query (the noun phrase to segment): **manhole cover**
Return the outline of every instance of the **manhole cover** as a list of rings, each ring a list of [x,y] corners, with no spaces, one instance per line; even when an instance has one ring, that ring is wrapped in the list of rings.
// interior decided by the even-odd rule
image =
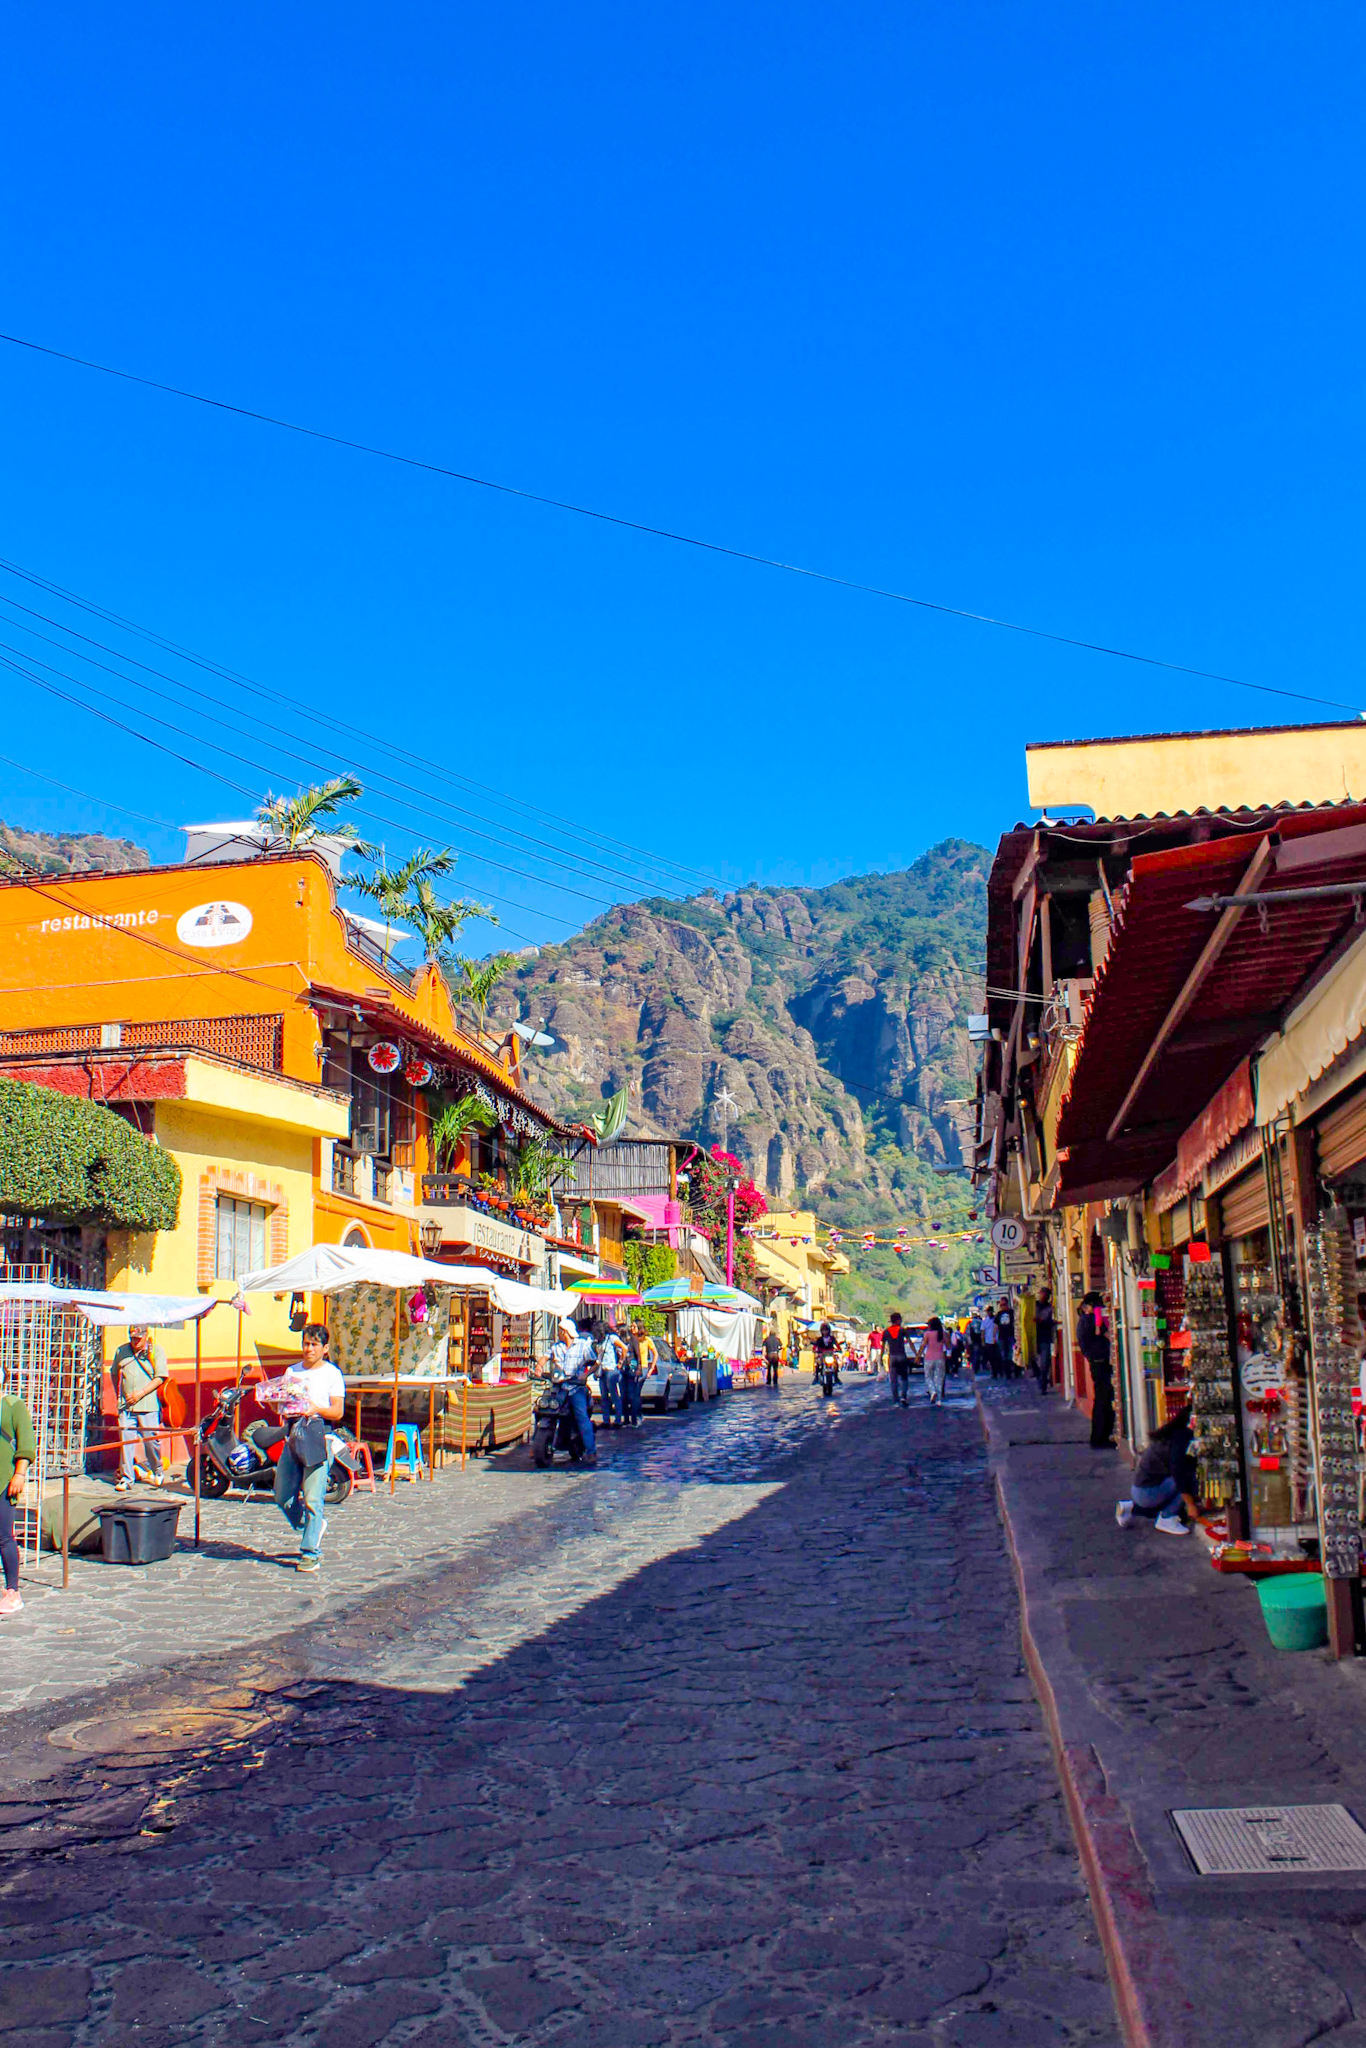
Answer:
[[[161,1712],[93,1717],[67,1724],[49,1734],[51,1744],[83,1754],[116,1754],[163,1755],[183,1750],[244,1739],[264,1725],[264,1717],[257,1714],[219,1710],[168,1710]]]
[[[1177,1810],[1171,1816],[1201,1875],[1282,1874],[1288,1871],[1327,1872],[1366,1871],[1366,1834],[1345,1807],[1340,1804]]]

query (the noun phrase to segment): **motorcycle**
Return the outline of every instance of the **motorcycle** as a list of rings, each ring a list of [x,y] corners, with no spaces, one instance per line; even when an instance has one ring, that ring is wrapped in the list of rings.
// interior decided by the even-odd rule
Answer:
[[[817,1357],[817,1374],[823,1397],[831,1397],[839,1378],[838,1362],[833,1354],[824,1354]]]
[[[537,1468],[544,1469],[552,1464],[557,1451],[565,1452],[573,1464],[581,1462],[585,1454],[584,1441],[570,1402],[570,1384],[562,1379],[553,1379],[537,1399],[534,1410],[533,1459]]]
[[[237,1411],[248,1390],[239,1383],[221,1391],[212,1409],[201,1421],[198,1434],[199,1491],[203,1498],[222,1498],[234,1487],[242,1492],[273,1491],[276,1467],[288,1429],[262,1420],[252,1423],[243,1435],[237,1434]],[[353,1434],[341,1425],[328,1425],[329,1461],[325,1500],[328,1506],[339,1506],[349,1498],[354,1482]]]

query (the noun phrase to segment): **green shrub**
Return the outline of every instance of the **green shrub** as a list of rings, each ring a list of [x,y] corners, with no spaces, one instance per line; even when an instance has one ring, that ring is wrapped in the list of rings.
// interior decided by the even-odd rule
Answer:
[[[135,1132],[121,1117],[103,1106],[25,1083],[0,1078],[0,1210],[76,1222],[100,1222],[134,1230],[170,1230],[176,1226],[182,1182],[180,1168],[171,1156]]]

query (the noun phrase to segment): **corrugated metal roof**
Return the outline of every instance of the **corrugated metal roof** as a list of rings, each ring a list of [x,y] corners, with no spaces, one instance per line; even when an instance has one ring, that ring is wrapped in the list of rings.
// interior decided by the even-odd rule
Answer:
[[[1340,941],[1355,929],[1352,900],[1287,903],[1270,909],[1264,930],[1256,908],[1246,911],[1126,1116],[1126,1127],[1112,1142],[1106,1135],[1152,1043],[1215,927],[1215,914],[1186,909],[1192,897],[1232,894],[1254,853],[1257,838],[1241,831],[1235,836],[1136,857],[1117,906],[1110,949],[1095,984],[1057,1134],[1059,1148],[1068,1150],[1061,1183],[1064,1194],[1106,1183],[1117,1192],[1142,1185],[1175,1157],[1178,1138],[1238,1065],[1269,1033],[1272,1018],[1287,1011]],[[1268,874],[1260,887],[1296,889],[1366,878],[1366,853],[1294,866],[1293,874]],[[1266,819],[1287,843],[1366,821],[1366,805],[1338,806],[1323,811],[1284,813]]]

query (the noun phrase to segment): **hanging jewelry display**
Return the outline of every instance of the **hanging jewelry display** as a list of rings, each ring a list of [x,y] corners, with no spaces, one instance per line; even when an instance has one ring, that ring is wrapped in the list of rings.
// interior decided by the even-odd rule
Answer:
[[[1258,1232],[1241,1241],[1233,1266],[1242,1420],[1249,1490],[1248,1511],[1253,1534],[1263,1541],[1273,1541],[1273,1531],[1291,1529],[1296,1518],[1292,1501],[1292,1470],[1303,1465],[1295,1446],[1304,1441],[1297,1381],[1288,1376],[1294,1346],[1266,1232]]]
[[[1191,1339],[1189,1357],[1194,1427],[1199,1448],[1197,1458],[1202,1498],[1208,1504],[1226,1505],[1241,1498],[1238,1434],[1241,1426],[1229,1353],[1228,1316],[1221,1262],[1207,1257],[1202,1262],[1188,1257],[1185,1281],[1185,1325]]]
[[[1361,1542],[1358,1515],[1358,1471],[1355,1424],[1351,1398],[1357,1369],[1355,1346],[1348,1341],[1347,1317],[1356,1325],[1355,1257],[1347,1214],[1339,1208],[1330,1212],[1305,1237],[1309,1316],[1313,1359],[1314,1418],[1319,1452],[1319,1521],[1324,1568],[1329,1577],[1352,1578],[1359,1573]]]

